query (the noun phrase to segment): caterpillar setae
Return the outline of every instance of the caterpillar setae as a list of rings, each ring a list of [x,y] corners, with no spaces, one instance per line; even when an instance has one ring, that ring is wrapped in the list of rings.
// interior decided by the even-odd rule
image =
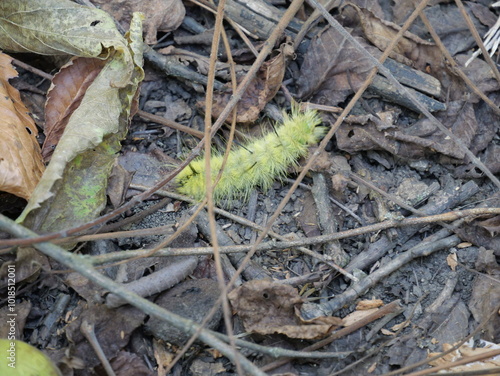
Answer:
[[[299,158],[307,154],[309,146],[318,142],[325,132],[325,127],[317,127],[322,122],[315,110],[307,110],[301,113],[297,106],[293,106],[291,115],[284,113],[284,122],[274,129],[269,131],[260,138],[255,139],[230,151],[224,170],[218,183],[214,188],[214,203],[220,203],[224,200],[240,199],[247,201],[252,190],[257,187],[261,187],[265,192],[269,189],[275,180],[284,178],[289,168],[296,165]],[[205,176],[205,158],[201,157],[193,161],[176,176],[177,190],[181,193],[200,201],[204,198],[206,193]],[[212,182],[214,182],[222,166],[223,154],[214,152],[211,156],[211,168]]]

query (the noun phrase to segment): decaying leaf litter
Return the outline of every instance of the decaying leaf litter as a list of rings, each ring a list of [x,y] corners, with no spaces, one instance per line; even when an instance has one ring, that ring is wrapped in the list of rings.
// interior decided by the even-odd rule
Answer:
[[[283,373],[329,374],[343,370],[347,374],[382,374],[425,360],[428,352],[438,352],[466,338],[479,324],[483,339],[498,344],[498,210],[498,180],[483,177],[498,173],[498,73],[480,58],[463,68],[476,43],[459,12],[463,5],[482,36],[497,20],[488,2],[431,5],[392,48],[399,29],[419,4],[400,2],[392,7],[382,3],[332,5],[332,15],[354,39],[321,20],[302,42],[296,37],[308,8],[289,23],[286,42],[279,31],[281,15],[274,7],[261,5],[274,16],[243,13],[241,4],[228,2],[224,27],[233,57],[222,49],[217,64],[209,61],[214,21],[208,10],[211,4],[180,10],[178,2],[170,12],[171,25],[161,24],[158,8],[145,8],[146,40],[153,43],[156,30],[167,31],[154,52],[146,51],[145,76],[137,103],[132,97],[142,76],[137,28],[127,44],[104,14],[85,8],[91,17],[60,17],[89,26],[93,46],[75,46],[72,39],[48,45],[52,51],[40,51],[25,33],[3,49],[104,58],[112,79],[103,85],[116,89],[111,97],[98,96],[115,123],[127,126],[129,113],[140,109],[131,122],[112,174],[110,169],[125,129],[93,136],[96,122],[90,114],[102,119],[103,111],[91,105],[82,120],[78,94],[93,92],[82,83],[93,68],[86,66],[75,77],[67,73],[83,61],[79,57],[55,76],[44,116],[47,127],[51,105],[58,124],[50,132],[39,117],[34,119],[47,138],[44,157],[55,154],[33,196],[20,193],[30,184],[11,192],[29,199],[26,224],[38,232],[60,232],[94,220],[102,210],[106,176],[110,175],[110,202],[123,212],[149,195],[141,191],[159,182],[183,160],[189,164],[189,150],[200,151],[197,138],[208,127],[203,125],[204,103],[214,103],[210,112],[220,117],[213,125],[218,128],[240,97],[236,119],[248,127],[238,127],[236,133],[257,136],[264,126],[262,110],[271,118],[290,105],[290,99],[321,105],[323,119],[335,140],[323,142],[304,166],[312,169],[296,192],[286,195],[291,183],[275,184],[269,192],[255,191],[248,204],[231,201],[231,213],[217,211],[216,231],[211,230],[206,214],[191,223],[188,218],[195,208],[183,205],[170,185],[158,193],[172,199],[144,202],[99,230],[93,229],[75,254],[65,255],[59,247],[38,246],[48,257],[27,246],[3,257],[3,270],[15,263],[19,288],[17,308],[22,315],[17,337],[45,349],[65,373],[85,374],[95,367],[112,367],[117,374],[153,374],[141,358],[147,357],[161,373],[171,367],[191,373],[236,372],[238,364],[253,375],[280,366]],[[201,331],[199,339],[231,359],[233,366],[202,346],[176,363],[164,343],[183,346],[186,336],[169,336],[168,326],[142,325],[146,315],[161,315],[171,325],[182,328],[190,311],[206,313],[221,294],[221,287],[206,288],[221,272],[209,244],[233,253],[220,256],[226,286],[238,266],[243,268],[243,277],[233,276],[238,288],[231,293],[235,334],[249,330],[246,341],[214,338],[210,332]],[[160,312],[144,301],[111,309],[103,304],[107,289],[120,296],[122,289],[101,279],[77,253],[91,254],[96,265],[136,257],[125,265],[108,265],[102,273],[146,296],[157,298],[172,313]],[[352,95],[366,84],[375,61],[357,47],[359,42],[377,60],[388,47],[390,60],[383,65],[423,103],[421,108],[400,90],[382,68],[359,101]],[[443,58],[445,52],[429,40],[426,17],[473,85],[464,82]],[[54,137],[68,120],[79,126],[89,122],[95,126],[69,137],[65,145]],[[233,22],[237,22],[254,37],[273,40],[269,46],[254,40],[252,48],[245,47]],[[18,35],[10,20],[9,2],[3,3],[2,29],[6,36]],[[119,13],[109,10],[125,29],[136,4],[131,2]],[[173,282],[166,271],[178,269],[179,258],[163,255],[181,255],[190,279],[181,274]],[[253,65],[252,50],[263,51],[256,61],[281,44],[263,67]],[[385,306],[367,311],[354,304],[359,301],[381,299]],[[277,345],[315,353],[280,352],[282,359],[271,363],[270,354],[275,355]],[[216,75],[217,98],[210,101],[210,87],[203,89],[211,72]],[[220,321],[222,313],[218,307],[208,327],[227,333]],[[164,238],[168,247],[145,259],[142,249],[152,249]],[[438,214],[460,209],[469,209],[467,220]],[[92,330],[111,365],[101,365]],[[166,117],[159,125],[146,122],[147,112]],[[257,291],[255,302],[237,294],[244,288]],[[50,25],[50,5],[39,30],[43,36]],[[213,141],[221,146],[231,133],[224,128]],[[21,238],[29,235],[11,223],[8,231]],[[228,82],[232,74],[237,84],[250,87],[245,94]],[[88,151],[102,161],[84,165]],[[290,177],[304,178],[306,169],[290,171]],[[307,362],[288,362],[288,357],[307,357]],[[92,183],[79,170],[100,177]],[[271,221],[269,237],[258,236]],[[50,271],[73,269],[75,273],[59,275]],[[177,305],[190,301],[191,310],[183,311]],[[460,142],[441,131],[436,119]],[[175,76],[190,75],[183,79],[165,78],[164,71]],[[246,252],[256,252],[249,264],[244,261]],[[225,342],[243,349],[237,356]],[[32,87],[23,98],[36,97]],[[33,77],[24,72],[23,79],[33,83]],[[22,156],[14,170],[27,163]],[[346,319],[348,312],[363,319]],[[449,264],[454,254],[459,264]],[[5,90],[14,99],[8,82]],[[172,125],[189,133],[171,130]],[[70,15],[80,15],[70,6]],[[161,292],[180,281],[176,288]],[[23,59],[32,64],[33,55]],[[429,110],[435,118],[423,116]]]

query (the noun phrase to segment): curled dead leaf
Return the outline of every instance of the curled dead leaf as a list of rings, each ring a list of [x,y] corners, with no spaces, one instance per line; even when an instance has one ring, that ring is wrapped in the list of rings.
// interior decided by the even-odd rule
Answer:
[[[38,132],[34,122],[29,115],[29,111],[22,102],[19,91],[10,85],[9,79],[17,77],[17,73],[11,64],[12,58],[0,52],[0,131],[1,135],[0,140],[0,191],[8,192],[28,200],[44,171],[40,148],[36,138]]]
[[[298,294],[297,290],[293,287],[268,280],[254,280],[244,284],[227,295],[234,309],[241,319],[246,331],[262,334],[283,334],[291,338],[310,339],[316,339],[324,337],[341,324],[342,320],[334,317],[321,317],[308,323],[301,319],[299,313],[303,300]]]
[[[46,137],[42,149],[42,155],[44,160],[48,162],[62,134],[71,115],[80,104],[87,89],[92,83],[104,66],[106,61],[95,58],[75,58],[61,68],[59,72],[55,75],[47,95],[47,100],[45,108],[45,133]]]

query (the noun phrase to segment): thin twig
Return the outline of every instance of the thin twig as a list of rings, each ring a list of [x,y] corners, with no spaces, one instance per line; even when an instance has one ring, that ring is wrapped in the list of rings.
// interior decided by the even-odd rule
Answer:
[[[86,320],[84,320],[79,328],[81,332],[91,345],[104,368],[108,376],[116,376],[116,375],[104,353],[104,352],[96,336],[93,323],[90,323]]]
[[[166,118],[162,117],[140,110],[138,110],[136,115],[148,120],[164,125],[170,128],[178,130],[194,136],[199,139],[203,138],[204,133],[195,129],[188,127],[176,122]]]
[[[32,66],[14,58],[13,60],[12,58],[12,63],[30,72],[38,75],[50,81],[52,81],[53,77],[53,75],[52,75]]]
[[[333,269],[341,274],[354,281],[358,280],[356,277],[330,260],[327,260],[324,256],[319,253],[300,246],[295,248],[301,252],[319,260],[328,265]],[[265,227],[259,225],[246,219],[228,212],[222,209],[214,208],[215,213],[222,215],[235,222],[261,232],[265,231]],[[155,193],[176,199],[183,200],[195,204],[196,201],[188,197],[167,191],[159,190]],[[267,234],[276,239],[283,241],[288,241],[289,239],[271,230],[269,230]],[[145,190],[149,188],[144,186],[131,184],[131,188],[136,189]],[[223,248],[228,250],[228,247]],[[0,245],[2,244],[0,240]]]
[[[213,191],[214,187],[218,180],[212,183],[211,162],[211,152],[212,108],[216,66],[220,39],[223,29],[224,8],[226,3],[226,0],[220,0],[218,4],[210,56],[207,83],[207,90],[205,100],[205,133],[204,137],[205,159],[205,178],[206,196],[208,207],[208,214],[212,245],[214,249],[214,257],[217,279],[221,292],[217,302],[214,306],[211,311],[214,311],[219,302],[222,302],[222,308],[224,321],[230,342],[232,348],[236,350],[233,328],[231,320],[231,311],[225,287],[224,275],[218,241],[216,234],[216,228],[214,210]],[[243,376],[243,372],[238,357],[235,363],[238,375]],[[202,326],[210,319],[211,315],[210,312],[203,321]],[[194,342],[197,333],[196,332],[188,342]],[[226,160],[231,145],[229,144],[226,153]],[[188,347],[184,346],[182,353],[186,352]],[[222,167],[218,177],[220,179],[222,172]],[[234,136],[234,127],[233,125],[232,136]],[[180,359],[181,353],[176,358]],[[235,112],[232,116],[235,117]]]
[[[247,245],[238,245],[226,247],[220,247],[220,253],[230,253],[247,252],[255,248],[256,251],[264,251],[284,249],[325,243],[334,240],[349,238],[395,227],[407,227],[435,223],[440,221],[444,221],[448,222],[460,219],[485,215],[496,215],[500,214],[500,208],[478,208],[459,211],[457,211],[417,218],[408,218],[401,220],[390,220],[375,224],[361,227],[332,234],[321,235],[314,237],[283,241],[278,242],[274,241],[262,242],[258,245],[253,244]],[[145,250],[137,250],[133,251],[126,251],[114,252],[102,255],[94,256],[87,256],[95,266],[109,262],[114,262],[143,255]],[[213,254],[213,247],[195,247],[193,248],[163,249],[156,251],[155,256],[201,255]]]
[[[212,129],[218,129],[233,110],[254,78],[263,63],[265,59],[272,50],[276,42],[301,6],[304,0],[294,0],[291,4],[280,20],[276,27],[262,47],[261,51],[250,69],[219,116],[216,122],[212,126],[211,121],[211,106],[207,106],[205,121],[206,131]],[[210,177],[210,144],[205,142],[206,157],[205,161],[206,175],[206,185],[207,189],[206,196],[208,200],[208,211],[210,228],[214,242],[214,252],[216,256],[220,254],[215,234],[215,223],[213,197],[213,184]],[[227,303],[227,293],[244,269],[246,264],[251,259],[247,256],[243,260],[240,266],[229,282],[227,286],[221,283],[221,293],[219,298],[203,321],[201,326],[212,317],[222,301],[223,309]],[[211,90],[209,85],[207,91],[206,103],[211,104]],[[221,273],[222,267],[218,265],[217,270],[219,281],[222,281]],[[216,263],[220,262],[220,257],[216,257]],[[214,48],[219,45],[217,40],[217,44],[213,44]],[[215,69],[215,58],[212,64]],[[216,53],[211,54],[216,56]]]

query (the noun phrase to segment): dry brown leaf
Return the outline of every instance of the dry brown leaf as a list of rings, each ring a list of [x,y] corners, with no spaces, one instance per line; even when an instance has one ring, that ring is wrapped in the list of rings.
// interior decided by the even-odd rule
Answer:
[[[483,162],[489,169],[492,173],[496,174],[500,173],[500,158],[497,157],[500,155],[500,146],[493,143],[490,143],[480,158]],[[475,166],[471,168],[475,170]]]
[[[302,324],[328,325],[332,327],[337,327],[345,325],[343,319],[337,318],[339,317],[329,316],[321,316],[315,317],[311,319],[306,319],[301,315],[301,311],[299,307],[300,306],[295,306],[295,311],[296,315],[300,320]]]
[[[478,90],[485,94],[489,94],[500,89],[500,84],[486,62],[480,59],[476,59],[466,67],[463,70],[466,76],[477,86]],[[468,57],[467,55],[459,55],[455,57],[459,66],[463,67]],[[471,93],[468,99],[469,102],[476,103],[480,101],[480,98],[477,94]],[[455,95],[451,95],[451,98],[458,100],[460,98],[456,92]],[[496,121],[494,120],[484,119],[485,122]],[[495,97],[490,98],[495,102]]]
[[[156,35],[158,31],[168,32],[177,29],[185,18],[185,9],[181,0],[116,0],[112,1],[106,0],[93,0],[92,2],[109,13],[122,25],[124,29],[127,29],[133,12],[140,12],[145,15],[144,26],[145,38],[146,44],[157,44]]]
[[[341,34],[333,28],[329,28],[312,39],[304,60],[297,83],[298,87],[298,97],[305,101],[313,95],[313,101],[323,104],[334,106],[345,100],[352,91],[359,89],[374,66],[370,60],[354,47],[352,43]],[[371,54],[378,58],[380,52],[377,48],[370,46],[362,39],[356,38]]]
[[[433,155],[437,152],[456,159],[463,159],[465,154],[461,149],[457,148],[453,140],[440,131],[430,120],[423,118],[411,125],[403,128],[397,127],[387,128],[379,127],[376,121],[369,121],[366,125],[348,124],[343,124],[336,136],[339,149],[352,153],[369,150],[385,150],[395,155],[404,156],[408,158],[420,158]],[[448,107],[445,111],[441,111],[436,114],[436,118],[440,121],[458,137],[465,145],[473,147],[472,142],[478,131],[478,123],[473,105],[460,101],[448,102]]]
[[[45,161],[49,160],[63,132],[70,117],[74,111],[80,104],[87,89],[105,65],[106,61],[101,59],[93,58],[74,58],[67,64],[55,75],[47,95],[47,100],[45,108],[45,133],[46,137],[42,149],[42,155]]]
[[[414,66],[423,71],[430,65],[434,70],[441,66],[441,53],[438,47],[432,43],[426,41],[407,31],[403,35],[403,36],[394,48],[390,56],[396,60],[409,66]],[[351,6],[355,9],[366,38],[382,51],[387,48],[401,28],[396,24],[376,17],[373,13],[366,9],[362,9],[354,4],[350,3],[346,7]]]
[[[373,299],[369,300],[363,300],[359,301],[356,307],[356,310],[366,310],[380,307],[384,305],[383,301],[380,299]]]
[[[8,192],[28,200],[43,173],[44,169],[39,145],[36,139],[38,132],[34,122],[29,115],[29,111],[21,101],[19,91],[9,84],[9,78],[17,77],[17,73],[11,64],[12,58],[0,52],[0,131],[1,135],[0,140],[0,191]]]
[[[458,256],[454,253],[452,253],[448,255],[446,259],[447,261],[448,266],[452,269],[451,270],[455,271],[458,264],[457,257]]]
[[[286,325],[294,325],[298,323],[294,310],[294,306],[302,304],[303,300],[292,286],[281,284],[272,281],[264,280],[254,280],[246,283],[230,292],[228,296],[234,309],[243,321],[246,329],[250,331],[259,330],[265,330],[266,327],[276,327]]]
[[[256,121],[261,111],[270,100],[273,99],[280,87],[283,80],[287,62],[293,55],[293,50],[290,44],[286,43],[281,46],[279,53],[269,61],[263,64],[259,71],[240,101],[238,102],[237,113],[237,123],[250,124]],[[222,112],[232,95],[232,92],[228,93],[214,95],[214,102],[212,108],[212,117],[217,118]],[[199,108],[205,108],[205,102],[199,104]]]
[[[330,317],[326,318],[320,318],[319,324],[304,325],[302,320],[297,314],[303,302],[296,289],[290,286],[267,280],[255,280],[246,283],[229,293],[228,297],[235,311],[241,319],[246,330],[252,332],[263,334],[271,334],[276,333],[283,334],[291,338],[311,339],[315,339],[323,337],[336,327],[342,320]]]
[[[273,328],[269,327],[262,331],[261,334],[273,334],[273,333],[286,335],[289,338],[306,339],[310,340],[323,338],[331,332],[334,328],[330,325],[320,325],[315,324],[311,325],[288,325],[278,326]]]
[[[112,368],[115,372],[115,376],[152,376],[156,374],[149,369],[143,359],[136,354],[125,351],[120,351],[117,356],[110,363]]]

